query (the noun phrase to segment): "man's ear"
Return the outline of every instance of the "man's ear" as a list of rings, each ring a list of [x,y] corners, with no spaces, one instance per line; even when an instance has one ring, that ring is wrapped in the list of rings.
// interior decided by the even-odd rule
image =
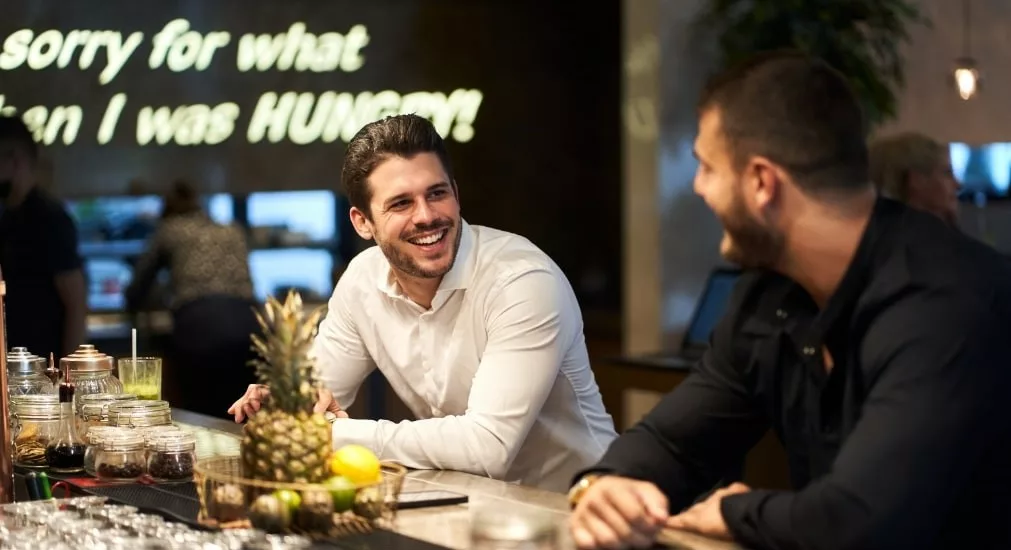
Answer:
[[[783,182],[783,175],[782,170],[768,159],[760,156],[754,156],[745,167],[745,191],[751,194],[751,198],[760,210],[775,202],[781,190],[780,188]]]
[[[350,218],[353,226],[356,232],[362,239],[371,240],[374,238],[374,227],[368,216],[362,211],[356,207],[352,207],[350,211]]]

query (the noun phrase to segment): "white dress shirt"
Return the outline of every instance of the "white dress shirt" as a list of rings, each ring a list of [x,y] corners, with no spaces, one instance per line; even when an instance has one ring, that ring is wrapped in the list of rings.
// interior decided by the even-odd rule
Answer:
[[[368,249],[354,258],[337,283],[314,346],[321,377],[342,407],[349,407],[366,376],[377,366],[418,420],[396,423],[385,420],[340,419],[333,423],[334,446],[357,442],[375,450],[382,460],[393,460],[411,468],[456,470],[558,491],[567,489],[575,472],[596,462],[616,435],[611,416],[606,413],[586,352],[580,308],[565,275],[548,256],[522,236],[461,222],[461,244],[453,268],[445,275],[429,309],[417,305],[402,293],[379,246]]]

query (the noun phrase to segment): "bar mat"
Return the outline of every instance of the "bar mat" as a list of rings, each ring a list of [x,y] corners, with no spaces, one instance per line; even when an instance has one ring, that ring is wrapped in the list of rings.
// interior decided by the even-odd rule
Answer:
[[[337,539],[332,539],[327,542],[313,545],[312,548],[336,548],[344,550],[450,550],[446,547],[437,545],[383,529],[378,529],[371,534],[347,536]]]
[[[85,487],[78,486],[81,490],[97,496],[104,496],[119,503],[134,506],[140,509],[157,513],[170,519],[184,523],[192,527],[204,529],[197,521],[199,510],[199,500],[196,493],[195,487],[192,483],[169,485],[152,485],[136,483],[128,484]]]

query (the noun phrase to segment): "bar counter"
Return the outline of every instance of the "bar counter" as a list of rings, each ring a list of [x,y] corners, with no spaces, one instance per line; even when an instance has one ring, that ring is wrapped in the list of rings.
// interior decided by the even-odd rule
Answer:
[[[569,514],[566,495],[503,482],[466,473],[451,471],[416,470],[408,473],[402,491],[444,490],[468,495],[469,502],[465,504],[402,510],[397,515],[394,531],[403,535],[456,550],[464,550],[470,547],[470,517],[472,509],[490,507],[503,511],[512,510],[552,515],[563,532],[563,549],[574,548],[564,527]],[[236,444],[242,427],[230,421],[198,414],[179,409],[173,409],[173,418],[176,423],[201,429],[208,433],[198,445],[203,444],[206,454],[210,445],[219,450]],[[684,532],[668,530],[658,538],[664,547],[690,550],[730,550],[741,549],[737,545],[708,539]]]

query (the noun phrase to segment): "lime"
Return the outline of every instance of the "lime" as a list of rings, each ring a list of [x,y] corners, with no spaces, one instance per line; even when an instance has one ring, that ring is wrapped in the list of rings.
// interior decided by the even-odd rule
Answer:
[[[292,490],[281,489],[274,491],[273,496],[288,508],[289,512],[293,514],[297,511],[301,504],[301,497],[298,492]]]
[[[356,485],[345,477],[341,476],[333,476],[323,483],[329,492],[333,501],[334,511],[340,513],[352,509],[355,500],[356,490]]]
[[[330,469],[332,474],[342,476],[346,478],[355,484],[362,485],[379,482],[381,470],[379,459],[371,450],[361,445],[352,444],[346,445],[335,451],[330,460]]]

